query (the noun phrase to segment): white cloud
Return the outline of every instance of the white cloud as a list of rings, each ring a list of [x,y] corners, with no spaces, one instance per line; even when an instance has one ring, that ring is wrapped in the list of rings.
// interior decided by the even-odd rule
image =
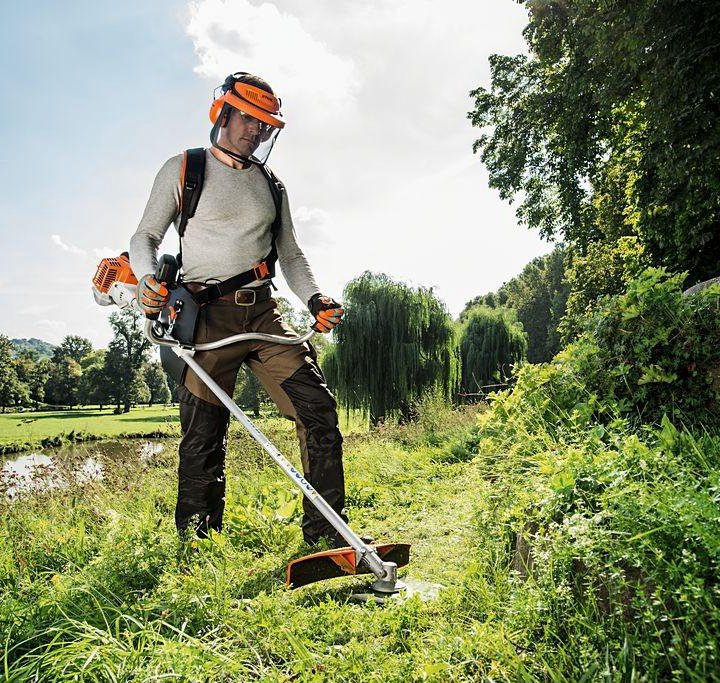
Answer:
[[[326,228],[330,218],[330,214],[325,210],[318,208],[309,208],[305,206],[299,206],[292,214],[294,224],[302,245],[312,246],[331,243],[333,240],[328,234]]]
[[[55,344],[59,343],[66,333],[69,325],[64,321],[48,319],[42,319],[35,322],[34,326],[41,329],[39,333],[42,337],[45,340]]]
[[[298,17],[279,10],[274,4],[266,3],[256,6],[245,0],[202,0],[190,4],[190,17],[187,28],[200,62],[195,71],[219,83],[229,74],[240,70],[255,73],[267,79],[279,95],[289,103],[288,110],[303,109],[305,114],[321,120],[334,116],[353,103],[359,84],[356,66],[351,58],[333,53],[326,45],[308,32]]]
[[[104,246],[102,247],[96,247],[92,249],[93,253],[96,257],[100,259],[108,257],[115,257],[119,255],[122,250],[110,247]]]
[[[61,238],[59,234],[52,234],[50,237],[52,243],[59,247],[64,251],[70,253],[83,255],[87,252],[74,245],[64,243]]]

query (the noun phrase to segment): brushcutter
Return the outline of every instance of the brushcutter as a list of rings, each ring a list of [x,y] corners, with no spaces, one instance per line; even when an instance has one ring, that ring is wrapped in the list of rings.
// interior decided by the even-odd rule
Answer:
[[[313,330],[294,338],[258,333],[241,333],[213,342],[195,344],[178,333],[184,316],[193,316],[191,299],[187,290],[177,282],[178,266],[174,257],[165,254],[159,262],[156,279],[166,285],[172,294],[163,314],[146,319],[144,330],[146,337],[166,353],[170,352],[183,363],[190,367],[279,467],[295,486],[317,509],[347,543],[347,547],[319,552],[291,561],[286,570],[286,585],[294,588],[329,578],[360,574],[373,574],[376,578],[370,589],[385,596],[397,593],[406,587],[397,577],[397,569],[409,562],[409,545],[397,543],[378,545],[366,544],[313,487],[302,474],[270,441],[196,361],[194,354],[249,340],[265,341],[286,345],[301,344],[312,338]],[[137,280],[131,269],[127,252],[116,258],[106,258],[101,261],[92,282],[95,300],[101,305],[115,305],[121,308],[131,307],[141,311],[136,299]]]

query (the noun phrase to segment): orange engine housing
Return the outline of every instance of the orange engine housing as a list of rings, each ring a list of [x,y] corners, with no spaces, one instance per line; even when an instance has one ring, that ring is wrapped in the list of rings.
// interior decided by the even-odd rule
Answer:
[[[106,294],[114,282],[120,282],[133,285],[137,285],[138,281],[131,268],[127,252],[123,252],[119,257],[110,257],[102,259],[98,266],[92,281],[95,288],[101,293]]]

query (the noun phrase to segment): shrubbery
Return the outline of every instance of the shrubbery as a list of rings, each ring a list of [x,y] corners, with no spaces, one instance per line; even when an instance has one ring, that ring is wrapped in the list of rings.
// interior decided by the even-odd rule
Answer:
[[[607,300],[592,317],[585,321],[585,331],[577,341],[558,354],[551,363],[524,367],[520,370],[515,391],[497,399],[495,413],[520,416],[529,426],[533,420],[566,429],[570,426],[585,426],[595,422],[607,424],[621,417],[633,425],[659,423],[665,414],[678,424],[717,429],[718,403],[720,396],[714,373],[720,363],[720,287],[714,286],[690,297],[684,297],[681,289],[682,275],[671,276],[659,269],[649,269],[630,283],[626,294]]]
[[[526,652],[537,676],[551,671],[566,679],[649,680],[679,678],[686,680],[717,680],[720,624],[720,449],[717,387],[712,384],[712,369],[720,366],[719,287],[685,298],[680,289],[681,277],[650,269],[631,283],[626,294],[607,301],[579,338],[548,365],[522,367],[513,391],[498,395],[464,445],[493,479],[479,495],[477,564],[466,580],[468,614],[486,613],[506,631],[519,634],[516,645]]]

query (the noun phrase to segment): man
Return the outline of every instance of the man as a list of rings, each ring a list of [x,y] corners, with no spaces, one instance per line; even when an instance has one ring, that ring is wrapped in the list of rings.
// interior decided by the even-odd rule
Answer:
[[[228,75],[210,109],[212,147],[199,153],[205,164],[202,192],[185,231],[180,216],[183,191],[180,180],[187,157],[181,154],[166,161],[156,177],[143,217],[129,247],[131,266],[139,278],[138,299],[147,314],[160,312],[169,298],[168,290],[154,279],[157,250],[171,222],[179,226],[183,284],[202,305],[195,334],[196,343],[213,341],[242,332],[261,332],[277,335],[296,336],[282,319],[271,291],[275,254],[290,288],[311,309],[317,331],[328,333],[339,323],[343,310],[338,302],[321,294],[307,260],[297,242],[286,193],[277,201],[280,186],[264,164],[282,126],[279,102],[270,86],[262,79],[244,72]],[[326,385],[312,345],[292,346],[262,342],[247,342],[196,354],[195,359],[230,396],[241,364],[247,363],[286,417],[295,421],[305,477],[344,519],[344,478],[342,460],[342,437],[339,431],[335,400]],[[179,532],[193,531],[202,538],[211,529],[221,531],[225,489],[224,465],[229,412],[189,368],[178,390],[182,436],[179,451],[179,482],[175,520]],[[331,546],[346,545],[310,502],[304,499],[303,536],[310,545],[325,537]],[[234,289],[240,273],[247,285]],[[276,201],[281,215],[277,221]]]

